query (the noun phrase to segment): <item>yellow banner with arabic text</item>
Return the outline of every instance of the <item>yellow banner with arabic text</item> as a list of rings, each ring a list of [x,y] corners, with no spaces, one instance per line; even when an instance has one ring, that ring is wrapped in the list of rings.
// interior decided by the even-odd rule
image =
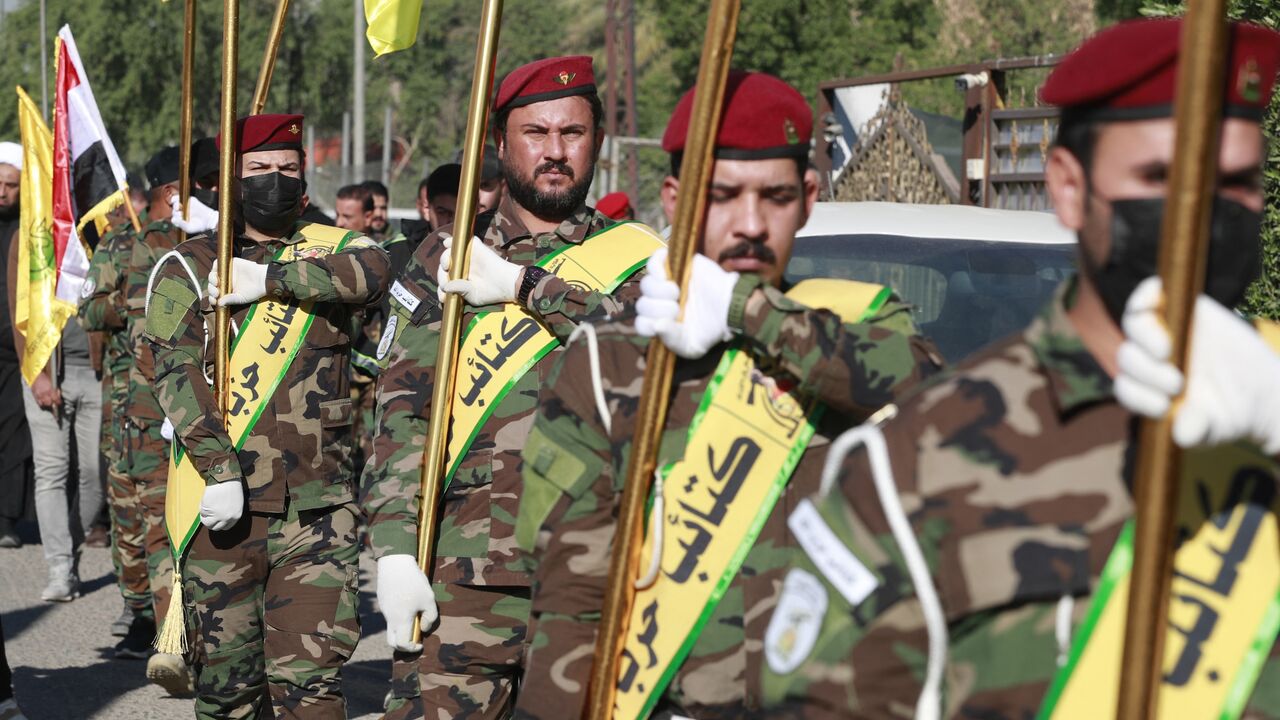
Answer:
[[[1280,629],[1280,533],[1277,529],[1277,463],[1254,448],[1241,445],[1185,451],[1176,536],[1182,540],[1174,559],[1175,576],[1171,590],[1163,682],[1159,703],[1159,718],[1240,718]],[[1042,720],[1114,717],[1117,701],[1133,546],[1131,521],[1122,533],[1104,569],[1088,613],[1077,633],[1069,659],[1052,685],[1039,715]]]
[[[655,543],[660,543],[660,570],[653,584],[637,592],[628,625],[613,717],[623,720],[647,718],[687,655],[748,554],[813,435],[822,407],[759,370],[751,354],[735,349],[725,353],[691,425],[683,459],[666,469],[662,492],[664,510],[651,520],[641,557],[650,558]],[[789,298],[811,307],[829,309],[849,322],[859,322],[878,311],[892,294],[883,286],[840,280],[803,281],[786,294]]]
[[[451,480],[473,441],[506,394],[523,375],[560,343],[554,334],[540,323],[533,314],[518,305],[508,303],[503,310],[478,314],[467,328],[459,353],[458,376],[455,384],[450,436],[447,451],[445,483]],[[630,222],[613,225],[589,237],[578,245],[568,245],[558,252],[542,259],[538,264],[569,284],[586,291],[610,292],[644,265],[652,253],[666,244],[655,231],[644,224]]]

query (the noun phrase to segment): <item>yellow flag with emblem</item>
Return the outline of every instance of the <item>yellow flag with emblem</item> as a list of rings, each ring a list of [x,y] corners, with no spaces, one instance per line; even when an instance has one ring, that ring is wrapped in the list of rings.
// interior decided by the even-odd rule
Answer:
[[[14,325],[26,340],[20,370],[29,386],[47,365],[61,338],[66,322],[77,313],[77,306],[55,297],[56,279],[52,200],[53,168],[52,134],[45,124],[40,112],[20,86],[17,90],[19,123],[23,150],[23,162],[20,185],[21,196],[17,278],[15,292]]]
[[[376,57],[411,47],[417,38],[423,4],[423,0],[364,0],[364,9],[367,26],[366,37]]]

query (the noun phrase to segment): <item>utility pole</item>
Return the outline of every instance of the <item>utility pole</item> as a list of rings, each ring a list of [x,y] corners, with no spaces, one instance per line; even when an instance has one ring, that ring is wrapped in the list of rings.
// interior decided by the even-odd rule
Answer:
[[[390,102],[385,105],[384,114],[382,160],[381,180],[382,184],[389,187],[390,183],[390,170],[392,155],[391,147],[392,143],[392,108]]]
[[[607,69],[606,74],[605,109],[606,133],[611,149],[607,157],[612,158],[617,155],[613,150],[619,134],[618,127],[618,81],[619,69],[617,41],[618,27],[618,5],[621,0],[607,0],[606,7],[605,32]],[[618,168],[615,162],[609,161],[607,179],[603,186],[602,195],[615,190],[617,186]]]
[[[365,45],[365,22],[362,0],[354,0],[353,45],[354,71],[353,76],[354,92],[352,134],[352,163],[356,169],[354,183],[363,179],[366,156],[365,133]]]
[[[623,53],[626,58],[625,104],[627,136],[634,138],[638,136],[636,104],[635,7],[634,0],[620,0],[624,8],[622,16],[624,39]],[[638,151],[633,144],[627,155],[628,193],[632,203],[639,202]]]
[[[350,111],[343,113],[341,161],[341,171],[340,176],[342,185],[349,184],[351,180],[351,137],[352,115]]]
[[[48,98],[48,59],[47,54],[48,37],[46,19],[46,0],[40,0],[39,11],[41,46],[41,77],[42,99],[42,111],[45,121],[49,121]]]

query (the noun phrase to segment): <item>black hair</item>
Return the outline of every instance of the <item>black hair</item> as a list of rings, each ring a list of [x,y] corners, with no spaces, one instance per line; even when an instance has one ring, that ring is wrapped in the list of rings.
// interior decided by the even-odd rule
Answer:
[[[1085,109],[1065,108],[1061,113],[1057,132],[1054,142],[1054,146],[1063,148],[1072,154],[1082,165],[1087,184],[1090,178],[1094,152],[1102,124]]]
[[[449,163],[436,167],[420,185],[420,193],[424,188],[429,202],[440,196],[446,195],[457,196],[460,182],[461,166],[456,163]]]
[[[582,97],[588,101],[591,113],[593,126],[597,135],[604,126],[604,110],[602,102],[598,94],[593,92],[577,97]],[[507,107],[495,113],[491,121],[495,141],[505,138],[509,116],[513,108]]]
[[[341,187],[338,191],[336,198],[339,200],[349,200],[353,199],[362,201],[362,211],[369,212],[374,211],[374,203],[373,196],[369,189],[362,184],[352,184]]]
[[[385,198],[389,198],[389,191],[386,185],[376,180],[368,180],[360,184],[361,186],[374,196]]]

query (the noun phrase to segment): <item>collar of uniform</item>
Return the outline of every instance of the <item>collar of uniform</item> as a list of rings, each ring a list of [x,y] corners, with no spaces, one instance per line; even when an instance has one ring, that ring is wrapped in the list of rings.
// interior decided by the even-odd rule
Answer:
[[[1074,297],[1077,281],[1074,275],[1059,285],[1050,301],[1023,334],[1036,356],[1060,414],[1065,416],[1084,406],[1113,399],[1112,380],[1088,350],[1065,311]]]
[[[500,228],[503,234],[502,248],[521,240],[535,236],[520,219],[515,202],[507,191],[499,203],[493,227]],[[587,238],[596,212],[583,204],[551,232],[565,243],[580,244]]]

